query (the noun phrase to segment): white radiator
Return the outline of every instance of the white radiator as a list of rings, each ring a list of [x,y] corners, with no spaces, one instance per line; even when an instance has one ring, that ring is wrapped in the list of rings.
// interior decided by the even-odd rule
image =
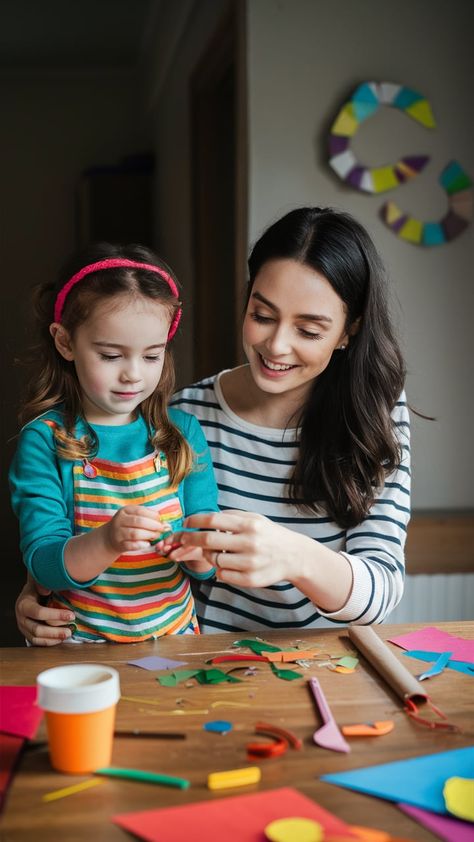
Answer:
[[[400,603],[385,620],[386,623],[405,623],[462,620],[472,620],[474,616],[474,573],[460,574],[407,575],[404,594]]]

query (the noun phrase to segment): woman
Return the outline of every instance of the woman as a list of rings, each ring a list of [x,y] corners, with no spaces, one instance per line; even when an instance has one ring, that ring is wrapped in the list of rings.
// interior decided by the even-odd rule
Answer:
[[[364,228],[348,215],[329,209],[299,208],[270,226],[254,246],[249,261],[249,284],[242,339],[249,364],[220,374],[177,393],[173,404],[196,415],[206,435],[213,460],[219,492],[220,513],[191,517],[185,525],[201,531],[180,533],[181,547],[170,550],[171,558],[181,561],[204,557],[216,566],[216,580],[199,583],[195,595],[201,631],[316,627],[329,622],[380,623],[395,606],[403,593],[404,545],[409,512],[409,463],[408,414],[403,393],[405,368],[390,322],[383,269],[373,243]],[[18,626],[31,642],[55,643],[69,635],[68,630],[49,627],[44,622],[68,622],[50,609],[40,607],[31,587],[21,594],[17,603]]]

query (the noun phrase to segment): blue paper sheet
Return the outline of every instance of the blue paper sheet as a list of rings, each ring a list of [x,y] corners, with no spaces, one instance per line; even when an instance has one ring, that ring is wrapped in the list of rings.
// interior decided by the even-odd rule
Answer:
[[[449,659],[446,665],[450,669],[474,676],[474,664],[466,661],[460,661]],[[409,650],[402,653],[404,655],[428,662],[436,661],[439,657],[439,653],[420,650]]]
[[[446,780],[454,776],[474,778],[474,746],[461,749],[428,755],[340,773],[321,775],[321,780],[354,790],[392,801],[405,803],[441,814],[447,814],[443,794],[443,787]]]

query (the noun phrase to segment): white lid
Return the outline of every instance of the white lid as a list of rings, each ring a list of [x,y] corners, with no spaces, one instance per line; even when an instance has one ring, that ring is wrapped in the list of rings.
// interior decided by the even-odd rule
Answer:
[[[89,713],[105,709],[117,703],[120,697],[119,672],[112,667],[96,664],[75,664],[56,667],[42,672],[37,677],[38,696],[37,701],[38,706],[47,711],[59,713]]]

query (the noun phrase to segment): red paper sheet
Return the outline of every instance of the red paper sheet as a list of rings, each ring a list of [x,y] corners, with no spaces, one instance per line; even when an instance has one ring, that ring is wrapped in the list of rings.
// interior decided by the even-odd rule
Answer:
[[[11,780],[15,764],[25,741],[22,737],[0,734],[0,812],[3,806],[6,793]]]
[[[36,705],[37,690],[35,686],[0,686],[0,731],[9,734],[30,739],[36,735],[43,713]]]
[[[117,815],[112,818],[115,823],[147,842],[188,842],[198,834],[201,839],[218,839],[227,842],[262,842],[264,827],[277,818],[298,817],[311,819],[321,824],[328,834],[355,837],[345,823],[293,788],[281,788],[275,790],[222,798],[174,807]]]

